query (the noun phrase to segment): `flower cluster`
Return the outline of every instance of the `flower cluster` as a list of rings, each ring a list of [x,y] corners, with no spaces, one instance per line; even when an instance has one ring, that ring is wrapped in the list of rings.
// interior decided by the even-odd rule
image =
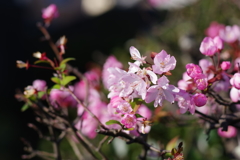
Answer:
[[[181,113],[184,113],[187,109],[192,113],[194,113],[194,105],[199,106],[204,106],[205,110],[204,112],[209,115],[216,114],[226,114],[217,108],[221,108],[221,102],[216,102],[212,101],[219,93],[223,94],[228,97],[234,102],[238,102],[240,99],[240,81],[239,64],[240,60],[239,55],[240,31],[240,27],[236,25],[230,26],[225,26],[216,22],[212,22],[210,26],[206,30],[206,35],[209,37],[205,37],[202,41],[199,49],[201,53],[208,57],[205,59],[201,59],[198,65],[191,63],[186,65],[186,71],[183,75],[183,79],[178,82],[178,87],[184,91],[185,95],[179,98],[179,105]],[[223,137],[232,137],[236,135],[236,129],[231,126],[227,126],[230,131],[224,132],[221,127],[218,130],[218,134]],[[185,105],[189,107],[181,107]]]
[[[112,115],[116,117],[115,119],[119,120],[125,128],[135,128],[139,118],[137,113],[142,107],[147,108],[141,103],[140,109],[138,104],[133,103],[138,100],[136,99],[141,99],[147,103],[154,102],[154,107],[162,106],[165,99],[171,103],[174,103],[176,95],[180,93],[178,88],[173,85],[170,85],[167,77],[166,76],[169,72],[175,68],[176,64],[176,59],[172,56],[168,55],[166,51],[163,50],[154,56],[153,59],[154,65],[149,65],[145,60],[146,57],[142,57],[139,51],[135,47],[131,46],[130,49],[130,53],[131,57],[134,61],[134,63],[129,62],[129,67],[127,71],[121,69],[122,65],[118,62],[117,63],[115,58],[109,57],[104,66],[103,73],[103,81],[105,86],[109,91],[108,98],[111,99],[108,108]],[[139,116],[142,117],[142,115]]]

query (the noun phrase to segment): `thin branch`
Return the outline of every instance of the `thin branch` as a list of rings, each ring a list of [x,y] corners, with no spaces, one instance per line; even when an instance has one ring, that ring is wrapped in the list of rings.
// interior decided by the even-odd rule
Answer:
[[[170,153],[170,151],[165,150],[161,150],[154,147],[148,144],[142,137],[143,136],[133,137],[126,133],[121,131],[120,132],[115,130],[97,130],[97,133],[110,136],[115,137],[119,137],[119,138],[121,137],[126,139],[127,144],[136,143],[143,145],[143,146],[147,148],[146,149],[150,150],[149,149],[156,152],[161,154]]]
[[[101,127],[102,128],[106,130],[108,130],[108,128],[106,128],[96,116],[82,103],[70,89],[68,89],[69,92],[72,96],[77,102],[79,104],[82,106],[83,106],[83,107],[90,115],[92,117],[98,122]]]
[[[212,117],[202,113],[203,112],[200,112],[197,110],[194,112],[206,118],[211,120],[216,123],[218,123],[218,120]]]
[[[110,137],[106,136],[99,142],[98,148],[97,146],[97,151],[100,151],[101,148],[104,143],[105,141],[106,143],[106,140]]]
[[[78,159],[79,160],[83,160],[84,158],[80,152],[79,148],[78,147],[74,141],[72,140],[72,136],[71,138],[68,134],[67,139],[73,150]]]

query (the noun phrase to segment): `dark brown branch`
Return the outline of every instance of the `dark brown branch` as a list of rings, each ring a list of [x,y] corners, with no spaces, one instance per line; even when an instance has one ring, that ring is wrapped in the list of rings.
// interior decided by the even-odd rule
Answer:
[[[113,130],[96,130],[97,133],[109,136],[121,138],[124,138],[127,144],[136,143],[143,145],[147,150],[151,150],[156,152],[160,154],[170,153],[170,151],[165,150],[161,150],[154,147],[150,145],[144,140],[143,136],[133,137],[128,134],[121,131]]]
[[[212,117],[202,113],[197,110],[194,112],[212,121],[216,123],[218,123],[218,120]]]

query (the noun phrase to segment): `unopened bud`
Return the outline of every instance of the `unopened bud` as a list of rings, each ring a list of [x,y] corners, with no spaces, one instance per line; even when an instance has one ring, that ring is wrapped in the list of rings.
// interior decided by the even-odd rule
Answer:
[[[24,68],[28,69],[30,66],[28,62],[28,60],[26,63],[22,61],[18,60],[16,62],[16,66],[19,68]]]
[[[200,93],[196,93],[193,97],[193,101],[196,106],[200,107],[205,105],[207,101],[207,98],[204,94]]]
[[[150,55],[153,60],[158,53],[154,52],[151,52],[151,55]]]
[[[221,64],[222,71],[223,70],[228,70],[229,69],[231,65],[229,61],[223,61]]]

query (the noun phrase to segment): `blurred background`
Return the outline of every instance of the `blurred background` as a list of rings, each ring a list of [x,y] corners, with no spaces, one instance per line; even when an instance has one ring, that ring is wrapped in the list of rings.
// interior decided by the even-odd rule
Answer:
[[[107,56],[113,54],[127,66],[130,57],[129,50],[129,46],[135,46],[144,55],[150,55],[151,52],[160,52],[163,48],[170,54],[175,56],[177,60],[177,66],[171,77],[172,83],[176,85],[177,81],[182,78],[185,64],[191,62],[197,63],[198,60],[203,57],[199,51],[200,42],[205,36],[204,31],[210,24],[213,21],[227,25],[240,24],[240,1],[236,0],[150,0],[40,0],[9,0],[0,2],[1,23],[0,52],[1,77],[0,116],[0,159],[7,160],[18,160],[24,152],[21,137],[27,138],[36,149],[44,145],[38,141],[38,135],[26,126],[30,122],[36,123],[30,109],[23,113],[20,110],[23,103],[16,101],[14,95],[17,89],[23,90],[27,85],[31,85],[33,80],[38,79],[49,79],[53,72],[40,69],[17,69],[15,64],[16,60],[20,60],[33,62],[32,53],[37,51],[46,52],[50,57],[54,55],[47,42],[41,41],[42,34],[36,26],[36,22],[42,22],[41,15],[42,9],[53,3],[57,5],[59,10],[59,17],[52,22],[48,29],[54,41],[57,41],[61,36],[65,35],[68,39],[65,57],[75,57],[77,60],[71,64],[78,67],[80,71],[85,72],[92,64],[102,66]],[[186,159],[191,159],[200,160],[204,157],[208,159],[226,159],[226,154],[219,138],[213,130],[210,139],[206,141],[207,137],[204,133],[198,126],[175,127],[165,126],[162,122],[158,125],[153,127],[151,137],[152,143],[156,143],[159,137],[161,137],[161,143],[165,144],[174,137],[178,135],[185,142],[184,150]],[[140,147],[136,145],[130,145],[129,151],[115,151],[114,144],[109,147],[106,146],[106,152],[115,152],[119,157],[112,157],[112,159],[136,159],[140,151]],[[47,84],[51,85],[50,80]]]

